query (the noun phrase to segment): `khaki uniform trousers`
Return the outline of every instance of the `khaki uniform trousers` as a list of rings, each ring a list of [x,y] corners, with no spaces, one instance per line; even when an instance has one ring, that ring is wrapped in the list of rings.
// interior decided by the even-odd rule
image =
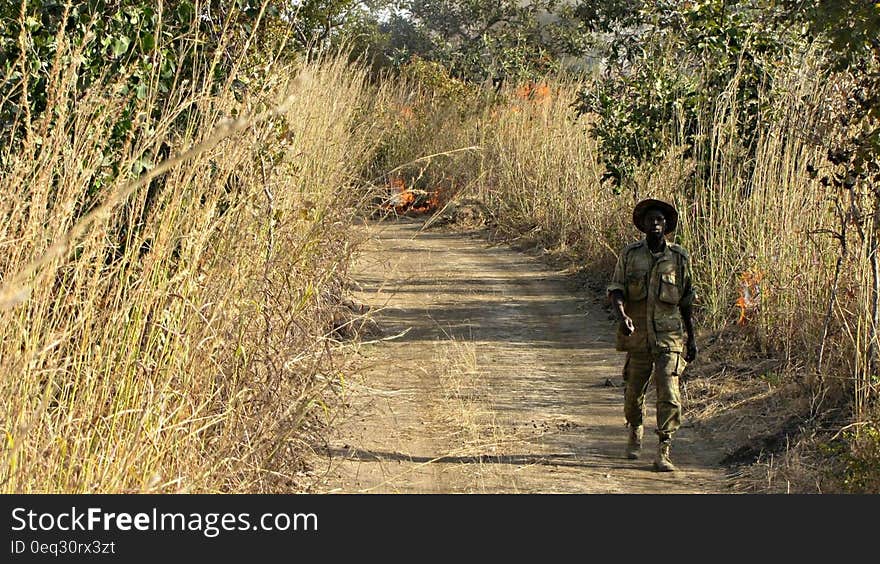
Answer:
[[[643,424],[645,405],[645,396],[652,373],[656,388],[656,403],[657,431],[661,441],[668,441],[680,426],[681,420],[681,403],[679,387],[679,378],[686,364],[680,352],[657,353],[643,352],[628,352],[624,369],[625,391],[625,417],[629,426],[636,427]]]

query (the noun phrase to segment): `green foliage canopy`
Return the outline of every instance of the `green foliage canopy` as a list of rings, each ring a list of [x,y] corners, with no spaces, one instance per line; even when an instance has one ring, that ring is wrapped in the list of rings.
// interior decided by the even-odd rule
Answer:
[[[262,7],[243,0],[224,1],[172,0],[149,2],[142,0],[90,0],[86,2],[65,2],[57,0],[33,0],[26,3],[1,3],[0,9],[0,139],[11,140],[15,128],[25,115],[38,116],[46,111],[50,94],[47,89],[53,73],[75,71],[78,91],[95,85],[124,79],[122,94],[142,101],[147,95],[149,84],[154,81],[158,95],[157,110],[173,86],[223,80],[231,67],[230,40],[250,34]],[[123,134],[131,124],[120,123],[119,133]]]
[[[640,163],[653,161],[670,143],[673,130],[679,141],[691,147],[697,142],[697,115],[700,109],[719,97],[732,84],[736,85],[733,95],[741,117],[737,125],[739,136],[749,148],[758,132],[760,92],[771,89],[771,71],[774,64],[798,42],[793,32],[778,24],[777,11],[748,0],[661,0],[642,4],[637,14],[621,14],[617,28],[606,21],[602,26],[614,32],[606,48],[607,66],[602,80],[582,91],[578,104],[580,113],[595,113],[598,117],[592,132],[599,141],[607,171],[606,177],[614,180],[615,189],[619,191]]]

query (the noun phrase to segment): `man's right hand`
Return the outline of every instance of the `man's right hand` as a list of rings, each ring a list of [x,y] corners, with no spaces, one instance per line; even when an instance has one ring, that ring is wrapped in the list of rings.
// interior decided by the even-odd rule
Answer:
[[[635,330],[634,324],[631,318],[624,314],[620,321],[621,330],[624,336],[628,336],[632,334]]]
[[[698,349],[695,340],[693,336],[689,336],[686,345],[686,350],[684,360],[689,363],[693,362],[697,358]]]

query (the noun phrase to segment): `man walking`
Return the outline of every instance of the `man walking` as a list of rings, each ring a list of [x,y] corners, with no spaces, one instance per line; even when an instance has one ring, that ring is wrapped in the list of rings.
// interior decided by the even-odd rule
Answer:
[[[638,203],[633,210],[633,222],[645,235],[644,239],[626,246],[619,256],[613,277],[608,287],[608,295],[618,316],[617,350],[628,352],[624,369],[625,393],[625,417],[630,431],[625,454],[631,459],[638,459],[642,442],[645,395],[652,372],[657,394],[656,412],[659,443],[653,469],[665,472],[674,471],[675,467],[670,460],[670,448],[672,437],[680,425],[681,409],[679,378],[687,363],[696,359],[697,351],[692,318],[693,291],[689,255],[681,246],[666,242],[665,235],[674,232],[679,215],[673,206],[661,200],[647,199]]]

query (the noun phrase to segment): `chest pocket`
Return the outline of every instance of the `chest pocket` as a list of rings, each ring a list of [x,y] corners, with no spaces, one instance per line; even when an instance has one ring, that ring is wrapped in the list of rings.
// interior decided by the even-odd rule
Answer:
[[[633,272],[628,275],[626,280],[627,294],[627,301],[640,301],[646,299],[647,295],[646,273],[642,272]]]
[[[677,282],[676,274],[674,270],[667,272],[661,272],[660,277],[659,292],[658,299],[663,302],[671,304],[678,304],[680,300],[680,291]]]

